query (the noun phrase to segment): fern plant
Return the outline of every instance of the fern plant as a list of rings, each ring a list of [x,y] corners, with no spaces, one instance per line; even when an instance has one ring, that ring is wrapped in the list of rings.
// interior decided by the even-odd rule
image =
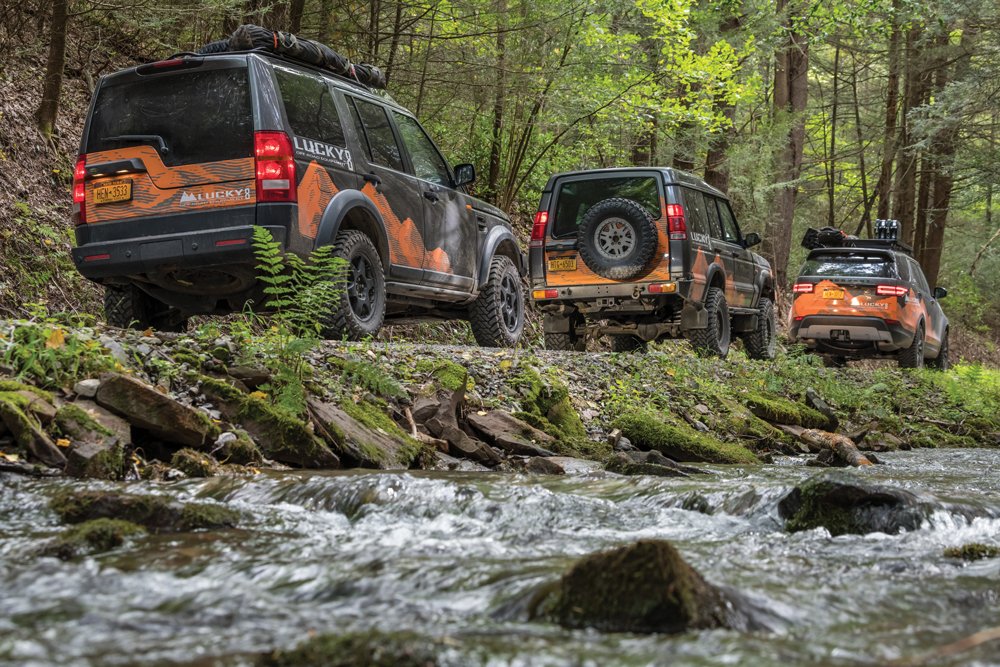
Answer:
[[[291,253],[285,253],[264,227],[254,227],[253,244],[259,279],[264,286],[264,309],[269,312],[270,325],[265,327],[261,334],[248,337],[247,342],[251,351],[262,358],[272,372],[272,382],[261,388],[270,395],[275,406],[296,415],[304,413],[306,405],[305,383],[312,370],[305,360],[307,353],[317,346],[324,321],[328,319],[346,284],[348,265],[344,259],[334,256],[332,247],[328,246],[315,250],[306,261]],[[246,314],[252,322],[267,323],[260,315],[248,310]]]

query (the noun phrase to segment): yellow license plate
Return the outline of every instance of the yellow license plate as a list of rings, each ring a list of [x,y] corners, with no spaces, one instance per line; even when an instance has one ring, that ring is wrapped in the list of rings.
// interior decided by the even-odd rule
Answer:
[[[844,299],[844,290],[840,289],[824,289],[823,294],[823,299]]]
[[[576,258],[559,258],[557,259],[550,259],[548,262],[548,271],[575,271],[577,268],[577,262]]]
[[[132,199],[132,180],[121,180],[119,181],[114,181],[98,186],[93,189],[93,197],[95,204],[104,204],[130,200]]]

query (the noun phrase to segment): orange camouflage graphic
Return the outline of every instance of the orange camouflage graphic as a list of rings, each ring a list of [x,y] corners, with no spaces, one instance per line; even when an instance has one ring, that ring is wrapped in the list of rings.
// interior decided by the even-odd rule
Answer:
[[[393,210],[385,196],[378,192],[373,184],[367,183],[361,191],[371,200],[382,214],[389,242],[390,260],[392,264],[417,268],[432,268],[437,271],[451,273],[451,263],[447,254],[441,247],[426,251],[421,233],[412,219],[408,217],[401,220]],[[425,253],[428,260],[425,264]]]
[[[727,272],[725,265],[719,253],[715,252],[712,261],[708,261],[707,256],[703,248],[697,247],[695,251],[695,257],[692,268],[692,286],[689,299],[703,302],[707,288],[708,270],[711,263],[721,267],[724,278],[724,291],[727,304],[739,307],[744,306],[749,308],[752,304],[752,294],[742,295],[736,290],[734,277]]]
[[[143,163],[147,171],[92,178],[86,182],[87,223],[95,223],[146,216],[152,212],[166,214],[256,203],[253,157],[216,162],[170,167],[165,165],[156,149],[150,146],[137,146],[127,148],[91,153],[86,156],[88,168],[104,163],[139,158]],[[109,203],[98,203],[95,198],[95,190],[103,186],[126,181],[131,183],[131,199]]]
[[[309,163],[298,186],[298,230],[301,235],[310,239],[315,239],[324,213],[330,201],[339,191],[325,168],[314,161]]]

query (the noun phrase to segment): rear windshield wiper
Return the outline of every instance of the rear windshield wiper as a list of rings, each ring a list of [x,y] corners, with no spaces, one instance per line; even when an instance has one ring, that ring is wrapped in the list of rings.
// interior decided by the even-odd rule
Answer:
[[[162,136],[158,135],[132,134],[128,135],[120,135],[104,137],[101,138],[102,141],[109,141],[148,142],[152,142],[158,144],[159,150],[161,154],[165,155],[170,152]]]

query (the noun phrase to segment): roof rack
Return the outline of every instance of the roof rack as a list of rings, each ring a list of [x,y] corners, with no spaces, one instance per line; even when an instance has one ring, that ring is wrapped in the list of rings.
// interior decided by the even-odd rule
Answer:
[[[857,248],[891,250],[912,254],[912,247],[898,240],[899,222],[895,220],[886,220],[880,219],[875,221],[876,239],[860,239],[841,230],[833,227],[824,227],[820,229],[808,228],[801,243],[804,248],[811,250],[822,248]]]

